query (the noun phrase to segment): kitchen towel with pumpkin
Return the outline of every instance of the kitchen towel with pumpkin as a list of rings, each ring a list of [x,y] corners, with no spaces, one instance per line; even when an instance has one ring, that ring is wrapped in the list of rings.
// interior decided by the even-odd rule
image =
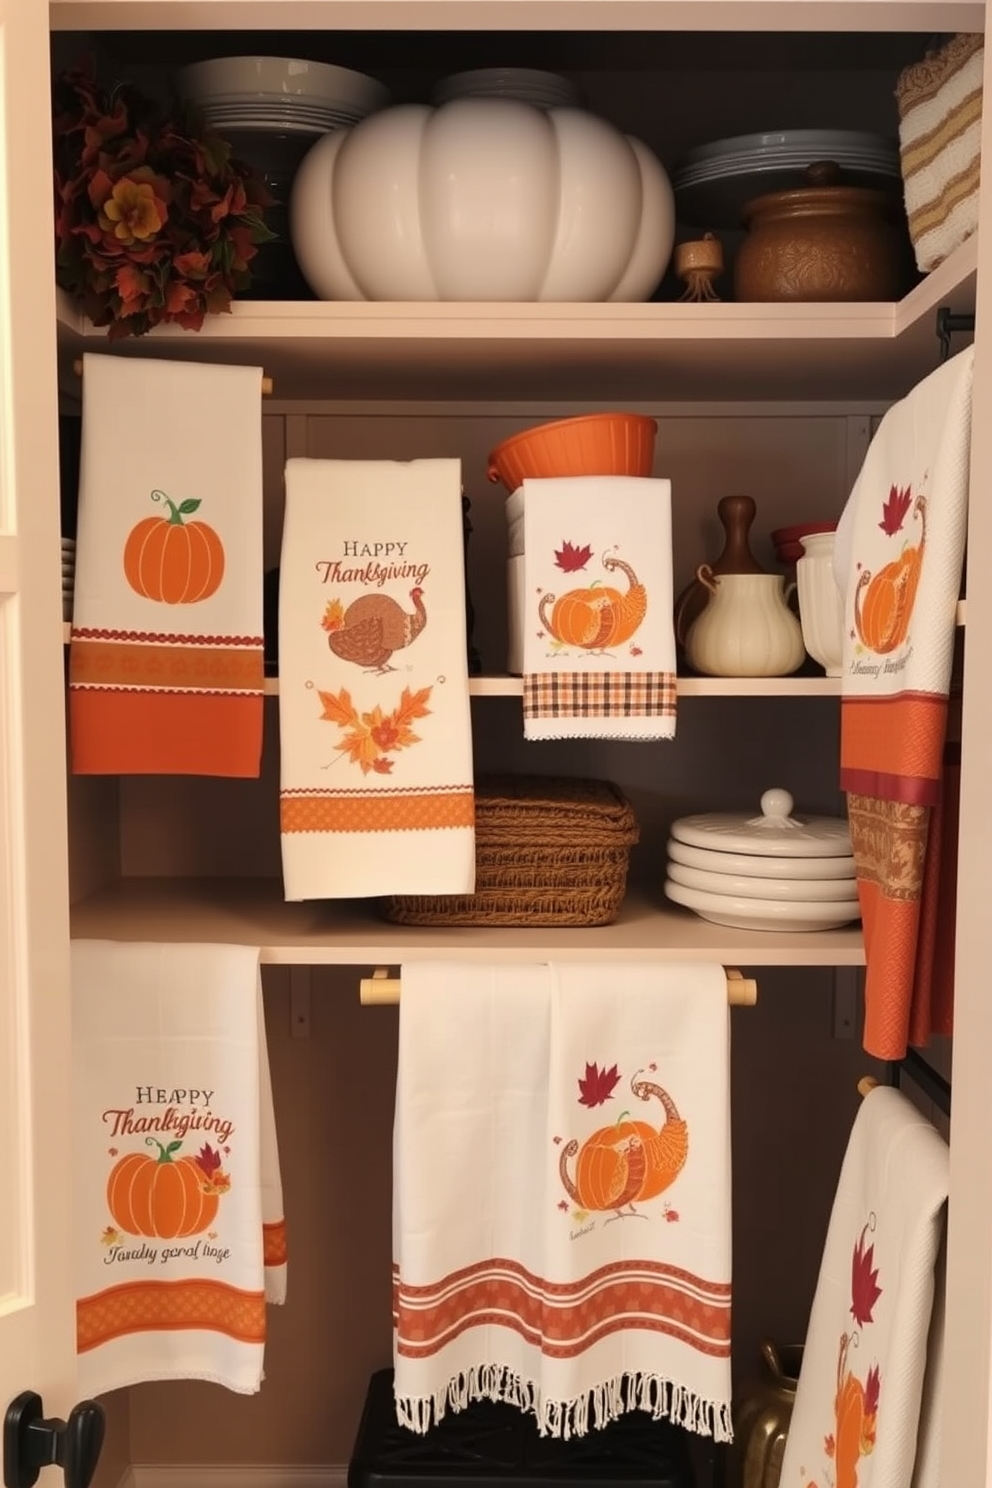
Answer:
[[[259,368],[120,358],[84,355],[82,439],[74,597],[69,663],[69,706],[72,768],[77,773],[140,773],[251,777],[260,774],[263,712],[261,372]]]
[[[78,940],[72,942],[74,1195],[71,1231],[75,1248],[79,1389],[90,1396],[147,1380],[193,1378],[212,1381],[242,1393],[255,1392],[262,1381],[267,1302],[282,1303],[286,1294],[286,1237],[257,948],[230,945],[124,943]]]
[[[532,740],[571,737],[665,740],[675,735],[676,693],[672,579],[671,490],[668,480],[623,476],[527,479],[508,500],[507,515],[511,531],[522,509],[524,534],[523,703],[525,737]]]
[[[475,1400],[504,1401],[534,1415],[543,1433],[568,1440],[636,1409],[722,1441],[730,1435],[731,1179],[729,1111],[729,1016],[725,975],[720,965],[485,965],[449,961],[403,965],[393,1164],[395,1398],[400,1422],[417,1431]]]
[[[838,528],[834,562],[845,595],[841,722],[841,784],[846,793],[864,929],[867,965],[864,1047],[878,1059],[902,1059],[909,1042],[924,1044],[932,1032],[950,1033],[951,1001],[948,967],[934,964],[935,936],[924,931],[942,917],[922,902],[947,893],[954,883],[948,876],[956,826],[953,817],[954,760],[945,761],[949,697],[955,646],[955,622],[962,575],[967,522],[973,352],[970,347],[932,373],[886,413],[872,441]],[[930,832],[934,809],[940,807],[939,832]]]
[[[879,1087],[867,1094],[852,1129],[829,1222],[782,1466],[780,1483],[812,1488],[856,1488],[859,1482],[878,1488],[905,1488],[920,1481],[914,1473],[930,1333],[949,1182],[948,1145],[905,1096],[893,1088]]]
[[[286,502],[280,573],[279,634],[282,864],[286,900],[420,893],[455,894],[473,891],[475,868],[474,801],[467,649],[460,461],[454,460],[360,461],[293,458],[286,464]]]

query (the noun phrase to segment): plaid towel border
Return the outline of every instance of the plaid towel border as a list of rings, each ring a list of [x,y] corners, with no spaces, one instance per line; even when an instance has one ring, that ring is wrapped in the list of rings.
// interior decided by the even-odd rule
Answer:
[[[621,672],[599,673],[552,672],[528,674],[523,677],[523,709],[525,718],[607,718],[676,716],[676,674],[668,672]]]

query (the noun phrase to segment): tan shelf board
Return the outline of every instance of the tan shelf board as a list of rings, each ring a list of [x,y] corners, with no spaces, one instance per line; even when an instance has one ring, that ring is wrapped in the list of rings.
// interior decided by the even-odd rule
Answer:
[[[529,0],[526,5],[519,0],[366,0],[51,0],[49,21],[53,30],[174,30],[273,29],[281,31],[332,28],[371,30],[479,30],[552,31],[573,29],[644,30],[684,29],[700,31],[723,30],[866,31],[893,29],[932,32],[983,29],[984,10],[979,0],[806,0],[800,5],[787,0]]]
[[[197,334],[171,326],[114,346],[114,354],[259,364],[272,379],[277,399],[404,397],[415,388],[418,398],[546,397],[551,386],[557,398],[591,397],[608,388],[611,401],[634,398],[694,400],[899,397],[938,363],[934,315],[943,303],[962,313],[974,310],[977,240],[973,237],[899,303],[827,304],[509,304],[286,302],[240,301],[229,315],[212,317]],[[63,387],[73,389],[71,362],[84,350],[109,351],[106,334],[84,322],[63,293],[58,295],[58,313]]]
[[[259,944],[265,964],[388,965],[436,956],[506,962],[532,959],[655,960],[721,960],[726,964],[819,966],[864,964],[861,927],[807,934],[738,931],[711,925],[686,910],[667,904],[659,890],[656,903],[630,892],[618,924],[600,928],[558,930],[402,927],[378,920],[374,907],[364,902],[284,903],[280,880],[181,880],[127,879],[72,907],[72,935],[76,938]]]

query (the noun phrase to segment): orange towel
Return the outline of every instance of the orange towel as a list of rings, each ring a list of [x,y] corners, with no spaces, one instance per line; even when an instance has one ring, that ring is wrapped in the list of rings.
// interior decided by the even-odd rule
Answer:
[[[841,723],[841,784],[846,792],[864,928],[867,968],[864,1046],[869,1053],[889,1061],[904,1057],[908,1044],[924,1045],[933,1032],[950,1032],[953,979],[953,899],[955,890],[957,763],[953,751],[945,757],[955,626],[966,536],[973,352],[969,349],[932,374],[886,414],[871,445],[837,532],[838,575],[846,591]]]
[[[74,602],[69,664],[71,756],[74,773],[259,775],[263,722],[261,370],[87,355],[84,359],[83,431]]]

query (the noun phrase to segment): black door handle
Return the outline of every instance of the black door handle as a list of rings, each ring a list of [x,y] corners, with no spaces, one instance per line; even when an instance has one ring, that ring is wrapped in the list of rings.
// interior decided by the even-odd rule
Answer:
[[[81,1402],[74,1407],[67,1422],[57,1418],[44,1418],[42,1398],[29,1390],[15,1398],[8,1407],[3,1420],[3,1482],[6,1488],[33,1488],[43,1466],[56,1465],[62,1468],[66,1488],[88,1488],[97,1465],[105,1433],[105,1417],[101,1406],[92,1401]]]

